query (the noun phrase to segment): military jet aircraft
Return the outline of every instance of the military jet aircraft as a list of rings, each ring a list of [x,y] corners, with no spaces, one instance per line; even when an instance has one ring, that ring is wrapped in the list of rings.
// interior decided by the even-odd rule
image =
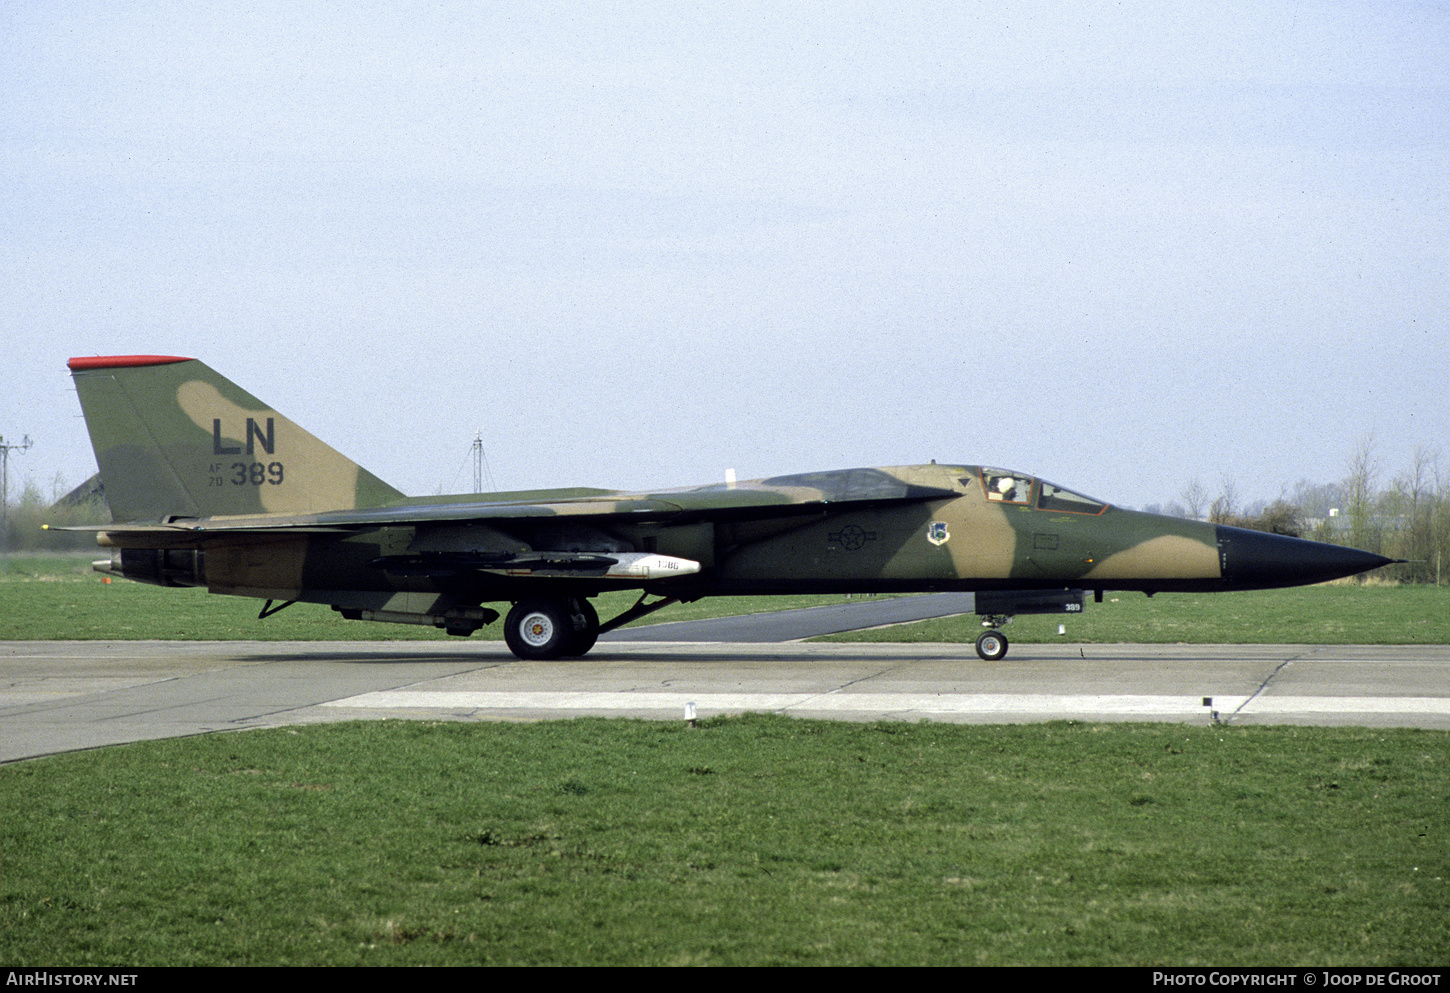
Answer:
[[[69,361],[115,523],[98,527],[98,543],[114,550],[96,569],[135,581],[265,599],[259,619],[300,601],[329,605],[348,619],[430,625],[464,637],[500,617],[488,604],[512,604],[503,623],[506,643],[520,659],[552,659],[588,653],[599,635],[676,602],[727,594],[973,591],[985,629],[976,644],[982,659],[1001,659],[1009,646],[999,628],[1016,613],[1081,612],[1087,591],[1216,591],[1310,584],[1363,572],[1393,561],[1376,554],[1283,536],[1126,510],[1024,473],[981,465],[939,464],[816,472],[647,493],[580,488],[422,498],[407,497],[197,360],[170,356],[77,357]],[[602,624],[591,599],[619,588],[642,591],[636,605]]]

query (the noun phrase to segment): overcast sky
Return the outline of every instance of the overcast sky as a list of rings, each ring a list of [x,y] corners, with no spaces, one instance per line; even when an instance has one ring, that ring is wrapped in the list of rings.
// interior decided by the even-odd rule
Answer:
[[[1450,447],[1450,12],[1446,3],[748,3],[58,3],[0,2],[0,395],[0,436],[35,444],[11,460],[11,483],[81,482],[95,467],[64,362],[76,355],[152,353],[198,357],[401,489],[414,494],[471,490],[470,443],[480,430],[497,488],[582,485],[645,489],[840,467],[943,461],[1005,465],[1129,506],[1175,499],[1189,479],[1233,480],[1241,498],[1272,498],[1299,479],[1338,480],[1359,440],[1373,433],[1388,482],[1417,444]]]

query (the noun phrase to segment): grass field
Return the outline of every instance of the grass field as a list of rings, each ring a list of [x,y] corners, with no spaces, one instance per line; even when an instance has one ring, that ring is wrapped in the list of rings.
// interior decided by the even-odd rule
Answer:
[[[5,871],[0,903],[0,964],[287,964],[900,965],[907,964],[1441,965],[1450,960],[1450,841],[1447,837],[1447,733],[1415,730],[1059,724],[1002,727],[818,722],[748,715],[688,729],[677,723],[588,719],[534,724],[386,722],[313,726],[130,745],[5,767],[0,776]]]
[[[1441,965],[1450,960],[1450,733],[1419,730],[1058,723],[1018,726],[820,722],[747,714],[688,729],[677,723],[595,719],[534,723],[357,722],[140,743],[4,766],[0,776],[0,965],[375,964],[618,964]],[[1016,641],[1055,640],[1062,621],[1071,640],[1447,642],[1447,589],[1348,585],[1218,596],[1118,595],[1081,617],[1022,617],[1008,630]],[[255,602],[121,582],[103,585],[83,559],[0,560],[0,638],[444,638],[430,629],[346,622],[324,608],[302,605],[258,622]],[[844,637],[970,641],[977,619],[960,617]],[[709,601],[664,610],[666,619],[838,601],[840,597]]]
[[[1089,603],[1084,614],[1018,617],[1005,631],[1012,642],[1295,643],[1450,644],[1450,587],[1345,583],[1293,589],[1221,594],[1162,594],[1108,593],[1103,604]],[[427,640],[448,638],[442,631],[406,625],[351,622],[322,605],[298,604],[267,620],[256,620],[261,601],[211,595],[200,589],[167,589],[126,581],[106,583],[90,569],[88,557],[11,557],[0,561],[0,640],[109,639],[210,640]],[[650,621],[670,621],[843,602],[842,596],[726,597],[674,605],[652,616]],[[833,636],[842,640],[969,642],[981,631],[977,617],[968,615]],[[596,600],[601,616],[609,618],[634,602],[638,594],[623,591]],[[500,627],[494,624],[472,636],[478,639],[502,639]],[[1068,627],[1066,636],[1056,634],[1060,622]]]

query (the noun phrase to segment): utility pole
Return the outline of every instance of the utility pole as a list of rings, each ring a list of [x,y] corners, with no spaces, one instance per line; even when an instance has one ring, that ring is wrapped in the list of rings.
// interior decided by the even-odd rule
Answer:
[[[0,436],[0,548],[8,552],[9,546],[8,503],[8,458],[12,450],[23,452],[34,444],[27,434],[19,444],[7,444],[2,436]]]

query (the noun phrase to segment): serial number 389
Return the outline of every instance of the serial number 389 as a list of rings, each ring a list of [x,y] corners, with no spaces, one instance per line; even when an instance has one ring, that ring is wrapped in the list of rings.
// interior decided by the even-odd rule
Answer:
[[[281,485],[285,478],[283,462],[273,462],[266,464],[255,462],[250,463],[236,462],[227,467],[222,464],[212,464],[209,468],[209,485],[214,487],[227,485],[244,486]]]

